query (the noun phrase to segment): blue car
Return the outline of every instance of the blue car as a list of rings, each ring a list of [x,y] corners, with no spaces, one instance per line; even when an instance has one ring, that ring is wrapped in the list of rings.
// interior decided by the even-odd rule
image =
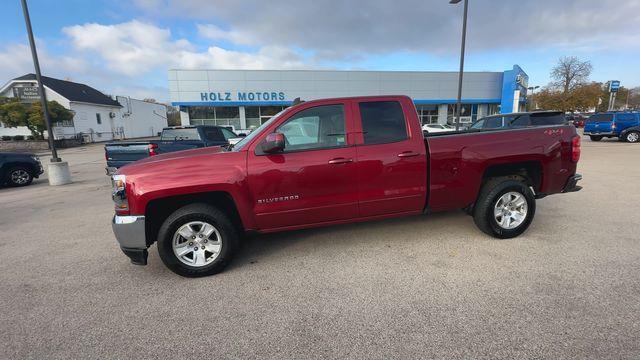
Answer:
[[[605,137],[611,138],[616,137],[623,141],[634,143],[640,142],[640,113],[630,112],[608,112],[593,115],[586,120],[584,128],[584,135],[589,136],[592,141],[599,141]]]

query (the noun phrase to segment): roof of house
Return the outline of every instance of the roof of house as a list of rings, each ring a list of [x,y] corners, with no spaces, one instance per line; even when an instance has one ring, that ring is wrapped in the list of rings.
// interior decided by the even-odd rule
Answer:
[[[45,76],[42,76],[42,80],[44,85],[70,101],[121,107],[120,103],[114,100],[110,97],[95,89],[87,85],[64,80],[57,79]],[[36,81],[36,75],[31,73],[12,79],[18,81],[31,80]]]

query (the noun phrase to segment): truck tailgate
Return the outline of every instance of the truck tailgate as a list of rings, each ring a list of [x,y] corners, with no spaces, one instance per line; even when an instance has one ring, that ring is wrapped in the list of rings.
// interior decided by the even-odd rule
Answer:
[[[132,143],[110,144],[105,145],[105,150],[108,167],[120,167],[132,162],[148,157],[149,157],[149,142],[130,142]]]

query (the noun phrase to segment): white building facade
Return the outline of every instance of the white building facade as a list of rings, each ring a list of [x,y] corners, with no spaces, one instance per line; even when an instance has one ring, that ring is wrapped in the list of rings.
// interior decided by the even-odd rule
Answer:
[[[114,99],[86,85],[47,77],[43,77],[43,81],[47,100],[57,102],[74,113],[73,121],[54,123],[52,129],[55,139],[72,138],[80,137],[86,142],[93,142],[142,137],[156,136],[167,124],[166,106],[161,104],[153,103],[117,95]],[[18,97],[22,103],[31,103],[40,100],[39,92],[34,74],[27,75],[11,80],[0,89],[0,96],[9,97]],[[2,125],[0,129],[0,136],[5,135],[32,135],[26,127],[9,128]]]
[[[168,70],[171,104],[179,107],[182,125],[196,125],[200,124],[229,126],[238,132],[245,132],[256,127],[292,103],[294,99],[309,100],[324,98],[372,95],[406,95],[412,98],[423,123],[452,123],[457,95],[458,72],[376,71],[270,70]],[[500,72],[464,72],[461,118],[461,122],[470,123],[481,117],[500,112],[504,113],[521,111],[526,101],[528,76],[519,66],[514,65],[513,69]]]

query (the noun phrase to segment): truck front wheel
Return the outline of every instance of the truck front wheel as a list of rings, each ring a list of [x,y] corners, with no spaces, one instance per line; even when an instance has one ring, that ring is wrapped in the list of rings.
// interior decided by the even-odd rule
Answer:
[[[238,232],[226,215],[216,208],[206,204],[191,204],[178,209],[166,219],[159,231],[157,246],[160,257],[165,265],[172,271],[182,276],[189,277],[195,277],[208,276],[221,272],[231,260],[238,244]]]
[[[529,226],[534,216],[536,207],[534,194],[528,186],[518,177],[500,177],[489,180],[483,187],[477,202],[474,208],[474,221],[478,228],[487,234],[497,238],[504,239],[516,237],[524,232]]]

